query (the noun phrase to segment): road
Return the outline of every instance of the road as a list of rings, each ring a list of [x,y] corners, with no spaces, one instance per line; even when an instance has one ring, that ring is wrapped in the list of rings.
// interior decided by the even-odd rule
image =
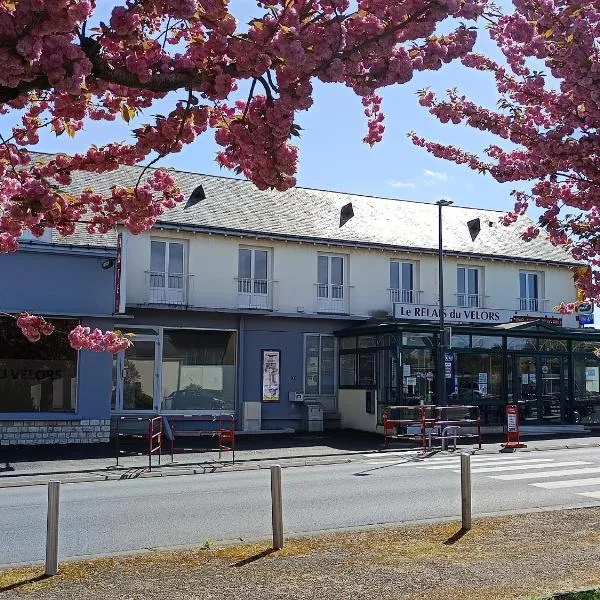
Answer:
[[[264,538],[270,536],[270,506],[269,473],[266,469],[201,475],[84,483],[63,484],[61,492],[60,558],[202,543],[206,541]],[[285,534],[429,519],[460,516],[459,457],[434,457],[417,462],[402,456],[377,456],[347,464],[288,468],[282,470]],[[500,455],[481,455],[472,457],[473,515],[545,507],[594,505],[600,503],[600,447]],[[46,495],[45,486],[0,489],[0,564],[33,562],[44,559]]]

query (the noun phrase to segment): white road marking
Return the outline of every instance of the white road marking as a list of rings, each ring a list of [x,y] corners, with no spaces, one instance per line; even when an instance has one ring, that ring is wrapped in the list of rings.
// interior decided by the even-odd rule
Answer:
[[[517,461],[508,461],[511,465],[506,465],[514,468],[524,468],[531,465],[542,463],[552,463],[554,459],[524,459]],[[480,461],[472,463],[477,467],[488,467],[491,469],[497,465],[502,464],[497,461]],[[449,465],[443,465],[421,466],[419,468],[434,470],[454,468],[454,464]],[[521,467],[517,467],[517,465],[524,465]],[[474,469],[473,472],[477,472]],[[483,470],[478,472],[484,472]]]
[[[593,463],[582,461],[567,461],[563,462],[554,462],[550,464],[546,463],[540,464],[539,463],[526,465],[513,465],[477,468],[471,470],[472,473],[493,473],[503,471],[533,469],[545,469],[549,467],[561,467],[591,464]]]
[[[588,468],[574,469],[569,469],[531,473],[515,473],[504,475],[489,475],[488,477],[494,479],[507,481],[516,480],[521,480],[542,478],[567,476],[576,475],[574,476],[600,473],[600,467],[586,467]]]
[[[600,485],[600,476],[595,478],[589,478],[557,481],[533,483],[529,484],[529,485],[546,489],[556,489],[574,487],[582,487],[589,486]]]
[[[583,492],[577,493],[577,495],[584,496],[597,499],[600,499],[600,491],[594,491],[590,492]]]

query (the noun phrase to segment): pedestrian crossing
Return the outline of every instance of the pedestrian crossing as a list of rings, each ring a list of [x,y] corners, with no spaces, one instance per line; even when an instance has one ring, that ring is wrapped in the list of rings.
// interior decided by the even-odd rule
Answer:
[[[559,458],[549,458],[547,454],[535,456],[529,453],[504,455],[493,455],[477,454],[471,455],[471,473],[495,480],[521,482],[538,489],[566,491],[583,497],[600,500],[600,464],[584,460],[562,460],[564,454]],[[438,472],[444,470],[460,474],[460,455],[456,454],[430,457],[430,458],[398,452],[396,453],[386,453],[377,460],[373,460],[373,455],[364,455],[372,465],[402,467],[411,467],[425,471]]]

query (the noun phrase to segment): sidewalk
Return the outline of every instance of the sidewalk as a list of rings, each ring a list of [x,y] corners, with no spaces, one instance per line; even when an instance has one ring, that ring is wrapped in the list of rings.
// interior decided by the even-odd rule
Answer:
[[[90,597],[106,600],[194,600],[200,598],[221,598],[231,600],[428,600],[440,598],[455,600],[539,600],[542,595],[600,585],[599,539],[600,507],[476,518],[470,531],[461,533],[457,522],[375,528],[333,534],[286,538],[283,550],[272,551],[269,542],[200,549],[160,552],[150,550],[134,555],[66,562],[59,565],[59,576],[43,579],[41,566],[0,570],[0,595],[7,600],[77,600]]]
[[[0,450],[0,488],[44,483],[50,479],[59,479],[64,482],[105,480],[190,474],[216,471],[266,468],[275,463],[288,467],[364,460],[385,452],[407,452],[417,453],[420,449],[413,444],[397,444],[388,450],[383,447],[382,436],[352,431],[339,431],[320,434],[285,434],[246,436],[238,436],[234,465],[230,453],[223,453],[221,462],[216,452],[189,452],[176,454],[172,463],[170,454],[163,454],[159,467],[158,457],[154,457],[152,471],[148,469],[148,456],[143,454],[145,448],[139,447],[140,455],[121,455],[117,466],[114,446],[108,444],[89,446],[25,446]],[[528,451],[600,446],[600,436],[586,436],[562,438],[554,437],[543,438],[533,437],[524,439],[529,446],[519,452]],[[458,449],[488,453],[498,453],[502,439],[489,437],[480,450],[470,444],[460,445]]]

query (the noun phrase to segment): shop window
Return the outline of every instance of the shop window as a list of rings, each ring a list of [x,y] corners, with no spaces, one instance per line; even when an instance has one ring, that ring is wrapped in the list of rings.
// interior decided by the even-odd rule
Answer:
[[[502,356],[498,354],[472,353],[457,353],[455,357],[454,392],[448,396],[452,403],[464,405],[474,405],[480,407],[482,424],[501,424],[503,420],[504,400],[503,395]]]
[[[375,372],[375,366],[376,352],[370,352],[366,353],[362,353],[358,355],[358,388],[367,387],[372,387],[376,385]]]
[[[236,337],[234,332],[169,329],[165,329],[163,337],[162,380],[162,410],[235,410],[236,367],[235,357],[236,351]]]
[[[572,418],[574,422],[596,424],[600,423],[600,362],[597,358],[576,356],[574,362],[574,371],[575,393]]]
[[[333,395],[335,392],[334,371],[335,359],[335,339],[332,335],[310,334],[305,335],[305,379],[304,390],[306,394],[313,395]]]
[[[507,337],[507,350],[530,351],[536,351],[538,348],[538,340],[535,338],[529,338]]]
[[[424,333],[403,332],[402,337],[402,342],[403,346],[416,347],[420,347],[433,348],[433,335]]]
[[[587,352],[592,353],[598,348],[600,348],[600,340],[576,340],[572,342],[572,347],[574,352]]]
[[[358,348],[373,348],[377,347],[377,336],[358,336]]]
[[[472,349],[488,349],[501,350],[503,346],[502,337],[498,336],[488,336],[472,335]]]
[[[434,377],[435,369],[434,360],[432,351],[428,349],[414,349],[402,351],[402,363],[401,367],[404,401],[407,405],[420,404],[433,404],[435,385]]]
[[[559,339],[538,339],[538,348],[540,351],[551,352],[566,352],[568,348],[567,341]]]
[[[340,386],[356,386],[356,354],[341,354],[339,360],[339,380]]]
[[[451,348],[470,348],[470,335],[454,335],[453,333],[451,340]]]
[[[23,336],[14,319],[0,319],[0,413],[17,412],[35,413],[56,412],[74,412],[76,407],[77,363],[77,353],[69,344],[66,333],[77,326],[78,322],[70,320],[49,320],[58,330],[49,336],[42,336],[38,342],[32,343]]]
[[[350,336],[352,337],[341,337],[339,340],[340,349],[344,350],[349,349],[355,349],[356,347],[356,337]]]

